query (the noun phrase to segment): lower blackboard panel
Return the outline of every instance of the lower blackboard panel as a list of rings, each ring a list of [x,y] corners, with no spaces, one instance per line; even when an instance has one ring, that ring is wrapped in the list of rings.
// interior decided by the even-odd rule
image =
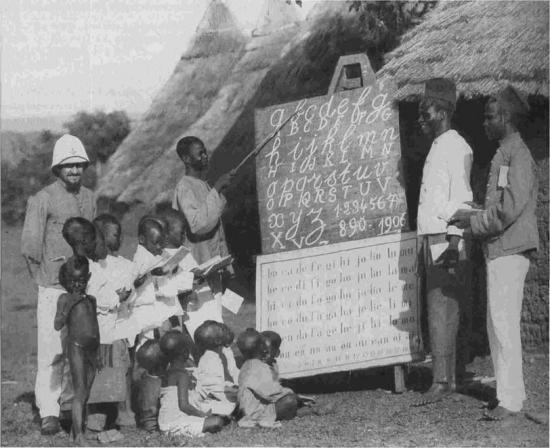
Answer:
[[[282,336],[281,356],[278,362],[282,378],[293,378],[332,372],[403,363],[423,358],[423,352],[420,329],[419,285],[417,273],[417,239],[414,231],[282,253],[259,256],[257,260],[257,304],[256,325],[257,329],[277,331]]]

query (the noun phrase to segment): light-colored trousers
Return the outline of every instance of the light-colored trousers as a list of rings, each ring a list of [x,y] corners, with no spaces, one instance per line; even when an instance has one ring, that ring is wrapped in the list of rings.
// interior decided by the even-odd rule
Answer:
[[[39,410],[41,418],[52,416],[58,417],[60,408],[58,401],[60,396],[62,383],[64,364],[62,356],[62,332],[54,330],[54,320],[56,312],[58,298],[64,290],[39,286],[38,291],[37,314],[37,370],[35,386],[35,393],[36,405]]]
[[[520,324],[523,296],[524,283],[529,266],[529,259],[523,255],[518,254],[496,258],[492,260],[486,259],[487,273],[487,331],[497,387],[497,397],[499,405],[515,413],[521,410],[526,397],[522,369],[522,353],[520,329]]]

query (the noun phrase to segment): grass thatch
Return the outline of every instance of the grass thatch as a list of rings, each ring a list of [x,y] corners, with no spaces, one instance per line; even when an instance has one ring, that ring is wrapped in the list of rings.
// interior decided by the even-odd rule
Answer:
[[[391,77],[398,85],[397,98],[411,100],[423,92],[424,82],[431,77],[446,77],[455,80],[459,93],[466,98],[492,95],[508,83],[527,94],[548,96],[548,58],[549,52],[548,37],[549,3],[544,1],[473,1],[469,2],[442,2],[426,16],[425,20],[402,37],[402,44],[386,56],[387,62],[379,74]]]
[[[247,39],[238,28],[232,15],[225,5],[220,0],[214,0],[207,9],[189,49],[181,58],[168,82],[161,90],[135,128],[124,141],[109,161],[97,191],[98,196],[113,198],[119,197],[127,187],[136,181],[142,173],[150,167],[181,134],[182,130],[187,128],[202,116],[211,106],[227,78],[227,74],[241,57]],[[161,181],[167,173],[161,173],[160,179],[151,179],[152,182]]]
[[[171,140],[166,142],[156,158],[141,174],[133,179],[117,199],[122,202],[158,203],[171,199],[173,188],[183,173],[183,165],[175,151],[175,145],[178,139],[186,135],[197,135],[202,139],[208,149],[213,150],[218,147],[228,132],[238,119],[246,106],[255,94],[260,84],[271,67],[284,54],[284,48],[295,36],[299,28],[294,22],[288,27],[288,15],[280,14],[281,23],[270,21],[269,27],[274,31],[262,33],[250,39],[242,52],[239,60],[228,70],[224,71],[224,82],[202,113],[192,124],[175,128]],[[281,8],[292,8],[283,2],[279,2]],[[231,155],[233,148],[224,148]]]

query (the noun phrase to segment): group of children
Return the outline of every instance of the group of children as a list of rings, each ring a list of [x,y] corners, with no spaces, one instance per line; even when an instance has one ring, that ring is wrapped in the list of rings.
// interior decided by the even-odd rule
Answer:
[[[245,360],[239,373],[231,346],[235,335],[222,321],[219,272],[203,278],[192,273],[198,265],[185,245],[186,223],[184,215],[166,206],[141,219],[138,225],[138,245],[132,262],[117,254],[121,244],[121,225],[113,215],[101,215],[92,222],[80,217],[68,218],[63,227],[63,236],[74,252],[62,266],[59,273],[60,284],[67,291],[59,296],[54,326],[63,333],[64,351],[69,363],[73,388],[72,413],[72,434],[75,442],[82,443],[86,422],[86,407],[96,372],[102,368],[105,350],[121,342],[137,362],[128,364],[125,400],[119,404],[119,417],[134,420],[131,401],[132,372],[141,369],[143,373],[137,384],[137,423],[145,429],[192,436],[218,431],[233,418],[238,418],[240,427],[277,427],[279,420],[293,418],[304,403],[290,390],[280,386],[276,361],[281,340],[275,332],[261,334],[250,328],[237,337],[237,345]]]

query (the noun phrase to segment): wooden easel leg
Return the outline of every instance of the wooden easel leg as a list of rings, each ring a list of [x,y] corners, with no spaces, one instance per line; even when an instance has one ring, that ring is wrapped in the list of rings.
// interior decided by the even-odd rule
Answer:
[[[404,366],[402,365],[396,365],[393,367],[394,373],[394,393],[400,394],[406,391],[405,384],[405,377]]]

